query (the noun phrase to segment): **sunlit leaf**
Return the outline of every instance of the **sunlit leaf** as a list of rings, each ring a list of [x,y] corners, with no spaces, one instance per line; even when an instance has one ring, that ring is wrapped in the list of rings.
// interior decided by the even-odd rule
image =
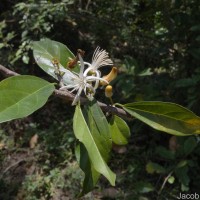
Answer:
[[[113,116],[109,122],[110,128],[112,139],[113,142],[118,145],[124,145],[128,143],[128,139],[130,136],[130,130],[128,126],[124,120],[117,116]]]
[[[48,98],[53,92],[55,88],[54,85],[42,79],[32,76],[25,75],[21,76],[16,76],[5,79],[4,80],[0,82],[0,122],[4,122],[15,119],[25,117],[29,115],[41,107],[47,102]]]
[[[92,111],[88,110],[88,115],[85,120],[85,118],[80,107],[80,105],[77,105],[76,108],[73,121],[73,127],[76,138],[82,143],[83,143],[88,153],[89,158],[91,162],[91,163],[96,171],[104,175],[109,181],[112,185],[116,185],[115,184],[116,175],[111,171],[106,162],[109,157],[109,147],[111,142],[110,138],[108,142],[107,139],[107,135],[105,139],[105,135],[107,133],[102,133],[96,130],[96,127],[99,127],[100,121],[104,120],[101,118],[98,120],[99,124],[96,124],[96,114],[92,115],[94,120],[93,125],[88,125],[86,121],[87,117],[88,119],[90,118],[91,120],[91,112]],[[101,127],[101,130],[105,129],[106,130],[108,128],[105,128]],[[108,130],[107,134],[109,134],[109,126]]]
[[[93,137],[96,142],[96,144],[104,160],[107,162],[109,158],[109,153],[111,149],[112,145],[112,143],[111,136],[109,130],[108,123],[103,113],[99,107],[95,102],[91,102],[84,110],[84,116],[89,129]],[[97,171],[95,169],[89,158],[89,156],[87,150],[81,142],[80,144],[77,148],[76,152],[76,156],[81,168],[85,174],[85,176],[83,184],[83,189],[81,193],[80,192],[79,197],[89,192],[95,187],[100,176],[100,173]]]
[[[171,176],[167,179],[168,183],[173,184],[175,180],[174,176]]]
[[[193,134],[199,134],[200,132],[200,117],[196,116],[194,113],[187,109],[179,105],[173,103],[163,102],[137,102],[133,103],[129,103],[124,105],[121,105],[125,111],[126,111],[131,115],[136,118],[140,120],[157,130],[165,132],[171,134],[179,136],[185,136]]]
[[[73,53],[63,44],[59,42],[54,41],[49,39],[42,39],[42,40],[34,42],[33,45],[33,53],[36,63],[47,73],[57,79],[58,79],[56,74],[58,70],[57,67],[57,63],[58,65],[58,69],[62,71],[65,67],[66,68],[68,62],[75,57]],[[73,70],[73,71],[77,71],[79,67],[75,67]]]
[[[85,118],[87,121],[87,123],[92,134],[93,135],[97,145],[105,161],[108,161],[109,158],[109,154],[111,150],[112,146],[111,131],[110,133],[109,125],[105,116],[99,106],[94,100],[93,102],[89,102],[89,105],[85,107],[84,114],[85,114]]]
[[[153,74],[153,73],[150,68],[148,68],[144,70],[137,75],[139,76],[149,76]]]

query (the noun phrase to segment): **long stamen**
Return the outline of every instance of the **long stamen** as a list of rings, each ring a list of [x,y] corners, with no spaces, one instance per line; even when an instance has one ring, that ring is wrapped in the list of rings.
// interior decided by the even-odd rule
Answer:
[[[92,60],[92,67],[95,69],[99,68],[103,66],[109,65],[113,65],[113,63],[111,59],[109,58],[108,53],[104,50],[100,50],[100,47],[97,47],[93,55]]]

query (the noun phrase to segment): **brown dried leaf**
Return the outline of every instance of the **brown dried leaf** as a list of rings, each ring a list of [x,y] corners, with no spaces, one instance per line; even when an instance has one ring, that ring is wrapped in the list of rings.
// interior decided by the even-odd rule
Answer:
[[[38,140],[38,135],[36,134],[32,136],[29,142],[29,146],[31,149],[35,148],[36,144],[37,146]]]

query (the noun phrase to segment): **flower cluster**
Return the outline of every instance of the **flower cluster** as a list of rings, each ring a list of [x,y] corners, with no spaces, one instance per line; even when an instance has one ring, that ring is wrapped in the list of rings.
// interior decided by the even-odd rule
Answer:
[[[83,90],[86,96],[87,96],[89,100],[93,100],[93,97],[101,81],[102,85],[106,85],[110,82],[109,81],[103,78],[101,78],[101,73],[99,70],[101,67],[109,65],[113,65],[113,61],[109,58],[108,54],[105,50],[101,50],[98,46],[93,55],[91,63],[85,62],[83,60],[81,54],[78,54],[79,63],[80,67],[80,72],[78,73],[73,72],[63,68],[62,72],[64,72],[63,79],[63,83],[66,85],[60,88],[70,90],[70,92],[72,92],[77,91],[77,92],[74,99],[72,103],[72,105],[76,105],[80,98],[82,92]]]

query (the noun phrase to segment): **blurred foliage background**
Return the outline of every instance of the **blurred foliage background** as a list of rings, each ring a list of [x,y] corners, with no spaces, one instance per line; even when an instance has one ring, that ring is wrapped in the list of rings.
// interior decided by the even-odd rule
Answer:
[[[41,71],[34,62],[30,43],[45,37],[64,43],[75,53],[79,47],[86,51],[85,59],[89,61],[96,46],[100,46],[108,51],[115,64],[119,69],[118,77],[113,83],[115,102],[124,103],[145,100],[175,102],[188,108],[200,116],[200,95],[199,91],[200,83],[200,5],[199,0],[120,0],[112,1],[106,0],[102,1],[80,0],[1,0],[0,5],[0,64],[5,66],[19,73],[36,75],[51,81],[50,77]],[[83,175],[75,160],[74,153],[75,141],[72,129],[73,108],[69,106],[71,102],[66,102],[52,96],[47,105],[26,119],[16,120],[0,125],[0,199],[6,200],[19,199],[33,200],[42,199],[74,199],[80,190]],[[128,121],[132,134],[129,145],[120,147],[114,145],[110,166],[117,174],[117,182],[115,188],[110,187],[102,177],[97,189],[82,199],[137,199],[142,200],[161,199],[175,199],[180,192],[193,193],[200,191],[200,176],[199,172],[200,154],[199,137],[192,136],[190,137],[178,138],[158,132],[136,121]],[[99,100],[108,102],[103,96],[101,90],[97,96]],[[109,72],[109,67],[104,73]]]

